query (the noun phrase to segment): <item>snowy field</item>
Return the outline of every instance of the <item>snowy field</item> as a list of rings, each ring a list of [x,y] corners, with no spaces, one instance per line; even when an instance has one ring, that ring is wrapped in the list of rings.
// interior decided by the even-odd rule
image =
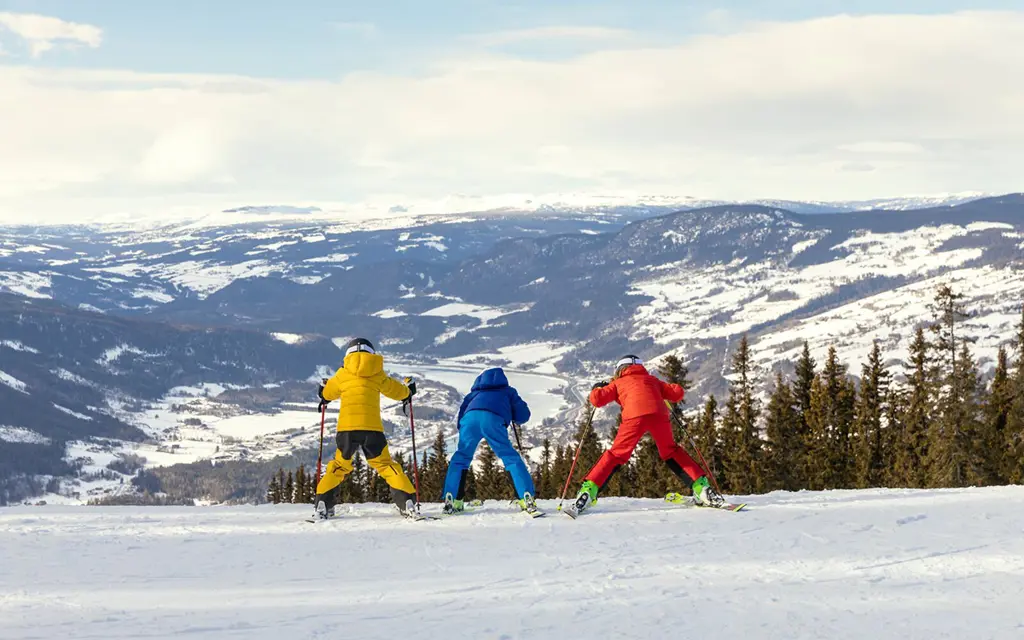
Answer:
[[[477,513],[436,522],[410,523],[382,505],[359,505],[338,521],[315,526],[298,521],[309,512],[304,506],[158,508],[22,507],[0,509],[0,637],[9,640],[68,638],[234,638],[256,639],[355,638],[644,638],[932,640],[938,638],[1015,639],[1024,637],[1024,487],[951,491],[880,491],[780,494],[753,497],[749,511],[737,514],[672,506],[657,500],[602,499],[591,514],[575,522],[557,513],[531,521],[495,502]]]

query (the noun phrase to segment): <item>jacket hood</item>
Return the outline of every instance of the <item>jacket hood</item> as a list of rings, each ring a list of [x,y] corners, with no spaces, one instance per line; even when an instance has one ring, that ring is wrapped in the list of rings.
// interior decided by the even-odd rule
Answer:
[[[504,372],[501,368],[492,368],[484,371],[477,377],[472,387],[473,392],[481,390],[508,387],[509,385],[507,378]]]
[[[365,378],[371,377],[378,374],[383,371],[383,357],[378,354],[361,351],[356,351],[346,356],[344,360],[344,369],[354,375]]]
[[[619,377],[622,377],[630,375],[649,375],[649,373],[645,366],[640,364],[636,364],[625,367],[622,371]]]

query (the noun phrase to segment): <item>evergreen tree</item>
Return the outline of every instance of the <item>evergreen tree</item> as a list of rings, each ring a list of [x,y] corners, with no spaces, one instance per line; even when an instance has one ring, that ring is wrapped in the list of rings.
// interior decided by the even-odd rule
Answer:
[[[606,486],[602,491],[602,495],[613,496],[632,496],[635,489],[633,485],[635,481],[634,475],[633,464],[630,462],[621,467],[611,477]],[[609,433],[610,441],[614,442],[621,424],[621,413],[616,419],[615,423]]]
[[[568,444],[567,445],[562,447],[556,447],[556,453],[554,461],[552,465],[552,482],[556,493],[551,497],[561,497],[562,493],[565,489],[565,484],[570,472],[571,463],[573,452]]]
[[[956,293],[947,285],[941,285],[938,289],[933,307],[935,321],[931,328],[936,337],[934,344],[936,356],[933,369],[933,382],[937,400],[938,417],[931,422],[928,432],[928,447],[925,459],[928,485],[935,487],[960,487],[981,482],[988,474],[973,453],[973,442],[979,433],[977,394],[978,378],[974,363],[965,343],[958,339],[957,323],[967,317],[962,304],[963,294]]]
[[[280,471],[272,476],[269,485],[267,495],[267,501],[277,505],[281,502],[282,488],[279,479]]]
[[[542,450],[540,463],[533,473],[534,482],[538,498],[550,499],[557,496],[558,489],[556,488],[557,482],[554,478],[553,467],[555,460],[555,454],[552,449],[552,445],[549,438],[545,438],[542,443]]]
[[[1017,334],[1014,372],[1010,380],[1010,389],[1011,397],[1005,430],[1005,452],[1002,467],[1002,474],[1006,481],[1015,484],[1024,484],[1024,311],[1022,315]]]
[[[905,436],[907,409],[907,393],[894,384],[890,384],[884,404],[885,411],[882,448],[884,453],[885,466],[883,470],[882,485],[889,487],[895,487],[904,486],[897,477],[896,459],[900,448],[900,444]]]
[[[292,471],[288,470],[283,488],[282,502],[289,503],[294,503],[294,479]]]
[[[448,458],[447,444],[445,436],[445,430],[442,425],[438,430],[432,443],[429,452],[424,452],[424,460],[422,465],[421,482],[421,491],[425,500],[443,499],[444,484],[449,463]]]
[[[775,388],[766,407],[766,431],[764,477],[764,489],[768,491],[779,490],[794,491],[800,489],[798,471],[802,463],[800,458],[803,448],[799,438],[800,421],[801,417],[797,410],[791,386],[783,379],[782,373],[777,372],[775,382]]]
[[[855,386],[847,375],[845,365],[839,362],[835,347],[830,347],[825,366],[812,384],[810,411],[807,417],[810,443],[807,467],[809,471],[808,486],[817,489],[840,489],[852,487],[853,481],[853,462],[850,436],[852,428],[855,405]]]
[[[884,365],[879,344],[875,342],[867,362],[862,367],[860,387],[857,395],[854,427],[857,449],[855,486],[862,488],[882,486],[884,482],[891,452],[887,447],[889,440],[883,431],[886,411],[884,403],[888,395],[889,381],[889,374]]]
[[[479,473],[477,480],[477,494],[480,499],[512,499],[514,495],[511,489],[508,477],[500,463],[497,456],[486,442],[481,442],[480,452]]]
[[[602,449],[595,430],[585,414],[584,414],[577,428],[574,439],[574,446],[567,457],[570,464],[582,438],[582,445],[579,450],[579,455],[569,492],[579,489],[587,472],[594,466],[602,454]]]
[[[927,436],[929,432],[934,408],[932,387],[930,374],[931,366],[931,346],[925,336],[924,328],[918,327],[909,350],[909,359],[906,366],[907,389],[904,398],[905,405],[893,457],[892,476],[891,485],[896,487],[919,488],[925,486],[925,475],[924,462],[927,450]]]
[[[719,423],[718,404],[714,395],[709,395],[703,407],[701,414],[694,426],[693,435],[695,443],[703,457],[707,467],[706,471],[712,475],[724,486],[725,478],[721,440],[719,436]]]
[[[637,448],[633,472],[635,479],[635,485],[632,493],[637,497],[650,498],[664,497],[668,491],[669,481],[667,466],[661,459],[658,453],[656,445],[650,435],[645,435]]]
[[[468,501],[476,499],[483,499],[483,496],[479,495],[478,491],[477,474],[471,465],[466,471],[465,480],[465,485],[463,499]]]
[[[807,480],[809,472],[807,465],[809,457],[810,434],[806,415],[810,411],[811,389],[816,373],[816,363],[811,355],[808,342],[804,341],[801,357],[796,361],[793,388],[793,396],[799,418],[798,429],[796,435],[800,449],[798,455],[799,465],[796,471],[798,485],[802,487],[807,486]]]
[[[1008,354],[1004,346],[1000,346],[997,355],[997,363],[993,378],[989,395],[985,404],[985,417],[992,440],[989,445],[992,449],[991,455],[994,461],[995,474],[994,483],[1003,484],[1009,481],[1008,477],[1010,469],[1009,461],[1008,420],[1012,405],[1013,391],[1009,370]]]
[[[931,423],[926,461],[929,485],[935,487],[960,487],[985,484],[991,480],[990,468],[982,452],[983,446],[975,446],[983,439],[977,396],[978,376],[974,362],[967,346],[963,344],[957,358],[953,362],[954,369],[947,377],[944,393],[939,402],[940,416]]]
[[[730,387],[730,395],[723,421],[723,429],[726,446],[724,460],[730,491],[741,494],[755,493],[761,490],[761,471],[762,443],[758,433],[757,424],[759,413],[759,407],[754,395],[754,382],[751,377],[752,369],[748,339],[744,334],[732,359],[732,372],[736,377]]]
[[[361,503],[366,501],[366,492],[367,472],[366,465],[364,464],[361,452],[357,451],[353,454],[352,463],[353,470],[339,486],[335,490],[336,500],[341,503]]]
[[[658,372],[667,382],[680,385],[683,389],[688,391],[692,386],[692,382],[689,378],[689,369],[676,355],[672,354],[665,357],[658,368]]]
[[[304,465],[300,465],[297,469],[295,475],[295,489],[294,502],[300,504],[310,502],[307,498],[307,493],[308,484],[304,467]]]

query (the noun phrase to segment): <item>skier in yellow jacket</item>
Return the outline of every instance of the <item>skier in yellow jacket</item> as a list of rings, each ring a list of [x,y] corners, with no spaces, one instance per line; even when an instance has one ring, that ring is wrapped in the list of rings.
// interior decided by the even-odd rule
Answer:
[[[321,410],[333,400],[341,400],[337,430],[337,449],[334,459],[329,462],[317,486],[317,495],[314,519],[327,519],[334,514],[335,490],[353,470],[352,459],[356,451],[361,449],[368,463],[391,487],[392,497],[402,515],[409,517],[417,515],[414,487],[402,468],[391,458],[383,428],[380,407],[380,395],[399,401],[407,401],[416,391],[414,381],[406,385],[387,375],[383,368],[383,360],[369,340],[357,337],[346,345],[344,363],[337,373],[320,387]]]

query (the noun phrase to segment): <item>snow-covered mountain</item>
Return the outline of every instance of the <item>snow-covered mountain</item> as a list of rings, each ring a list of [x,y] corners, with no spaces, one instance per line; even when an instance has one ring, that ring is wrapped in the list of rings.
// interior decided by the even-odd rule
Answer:
[[[929,318],[928,305],[939,282],[949,282],[962,292],[973,315],[963,326],[983,364],[1012,336],[1024,297],[1024,195],[1016,194],[924,209],[801,214],[778,206],[728,204],[650,216],[634,210],[617,212],[416,216],[348,223],[286,222],[221,226],[190,224],[137,229],[70,227],[0,228],[0,289],[4,312],[0,326],[0,455],[25,461],[11,447],[52,447],[37,469],[46,474],[86,473],[118,485],[123,478],[106,472],[127,454],[145,457],[148,465],[209,459],[259,459],[312,446],[318,420],[308,411],[309,381],[339,365],[337,344],[356,334],[375,338],[399,373],[425,378],[423,440],[447,424],[476,371],[489,364],[506,364],[531,391],[547,425],[530,431],[528,438],[564,437],[587,382],[607,375],[608,362],[629,351],[651,360],[675,352],[691,365],[699,393],[722,391],[729,348],[740,334],[750,334],[760,377],[793,355],[807,339],[819,360],[832,343],[855,372],[874,340],[891,360],[903,357],[913,327]],[[396,451],[409,445],[404,419],[393,405],[387,409]],[[0,473],[27,467],[0,459]],[[224,355],[217,339],[238,347]]]

